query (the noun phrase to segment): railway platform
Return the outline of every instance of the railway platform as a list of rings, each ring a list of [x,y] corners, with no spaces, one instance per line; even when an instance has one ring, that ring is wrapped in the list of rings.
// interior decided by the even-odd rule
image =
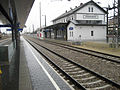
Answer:
[[[45,60],[29,43],[22,37],[21,36],[20,51],[20,55],[19,72],[19,90],[72,90],[73,88],[58,74]]]

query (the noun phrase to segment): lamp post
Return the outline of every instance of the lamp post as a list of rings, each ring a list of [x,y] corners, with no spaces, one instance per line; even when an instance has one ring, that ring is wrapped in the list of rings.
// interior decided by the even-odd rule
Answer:
[[[40,11],[39,9],[40,13],[40,30],[41,28],[41,1],[39,4],[40,8],[39,6]]]
[[[46,26],[46,15],[41,15],[44,16],[45,16],[45,28]]]
[[[34,35],[34,24],[32,24],[33,32]]]

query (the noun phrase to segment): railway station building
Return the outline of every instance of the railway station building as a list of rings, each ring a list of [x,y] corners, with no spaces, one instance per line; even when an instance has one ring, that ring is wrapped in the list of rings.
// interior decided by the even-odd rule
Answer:
[[[82,3],[81,2],[80,6],[76,6],[73,10],[72,7],[70,11],[67,11],[55,19],[53,21],[53,25],[45,27],[44,33],[47,38],[50,38],[61,39],[73,41],[88,40],[106,40],[106,28],[107,23],[106,18],[107,20],[106,16],[107,12],[105,10],[92,0],[84,4]]]

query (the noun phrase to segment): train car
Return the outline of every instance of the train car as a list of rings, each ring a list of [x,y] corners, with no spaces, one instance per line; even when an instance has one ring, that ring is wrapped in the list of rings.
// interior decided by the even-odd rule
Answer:
[[[41,31],[37,31],[37,38],[43,39],[44,35],[43,31],[44,29],[39,30]]]

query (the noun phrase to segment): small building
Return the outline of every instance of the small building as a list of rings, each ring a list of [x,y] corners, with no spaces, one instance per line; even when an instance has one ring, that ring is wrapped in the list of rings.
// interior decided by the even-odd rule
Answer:
[[[55,19],[53,21],[53,25],[51,25],[55,27],[56,25],[59,27],[53,28],[54,32],[55,32],[59,32],[57,34],[55,33],[56,36],[62,37],[63,39],[75,41],[86,40],[105,40],[106,38],[106,34],[107,30],[106,32],[107,23],[106,18],[107,18],[106,16],[107,12],[96,3],[92,0],[84,4],[82,3],[81,2],[80,6],[76,6],[73,10],[72,7],[70,11],[66,11],[66,12]],[[64,27],[60,25],[60,23],[64,23]],[[61,33],[61,32],[65,32],[66,33]]]
[[[106,25],[102,24],[104,25],[89,24],[86,24],[86,21],[84,25],[83,22],[81,23],[78,21],[75,20],[73,21],[74,20],[70,21],[67,27],[67,36],[68,36],[67,40],[78,41],[84,41],[88,40],[86,41],[91,40],[105,40],[106,38]]]
[[[48,26],[44,28],[45,30],[44,29],[45,37],[46,38],[51,38],[58,39],[67,40],[67,23],[57,23],[55,24],[54,24],[50,26]]]

